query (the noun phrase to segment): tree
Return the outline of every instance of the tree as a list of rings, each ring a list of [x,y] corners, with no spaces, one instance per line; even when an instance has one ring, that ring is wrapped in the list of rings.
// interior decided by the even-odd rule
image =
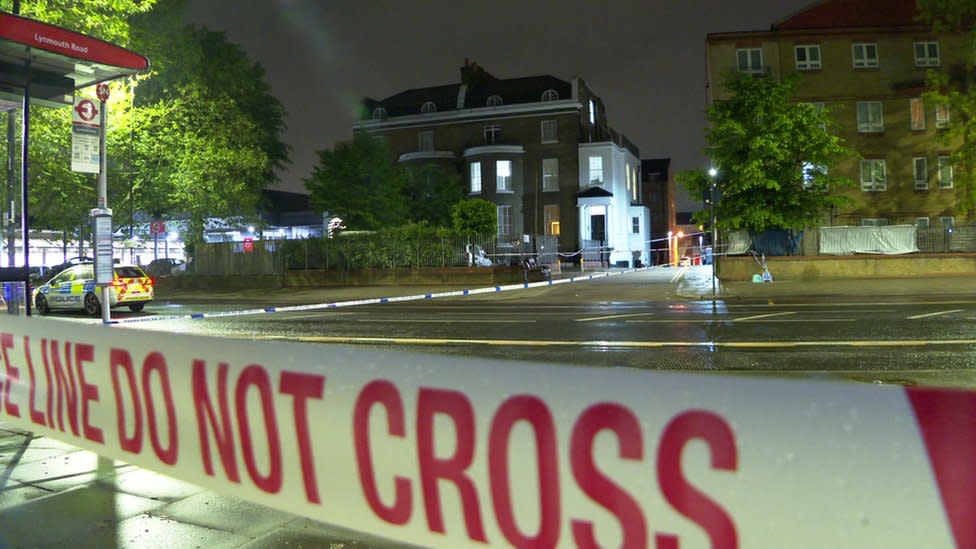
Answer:
[[[497,228],[497,210],[495,205],[489,201],[478,198],[463,200],[455,204],[452,211],[453,226],[456,232],[465,236],[478,236],[488,234],[494,234]]]
[[[406,222],[408,211],[403,192],[406,179],[405,172],[391,161],[391,154],[385,142],[364,133],[356,133],[352,141],[336,145],[333,150],[323,150],[318,153],[319,160],[310,177],[305,180],[305,186],[310,192],[310,204],[316,211],[329,213],[341,217],[350,230],[370,230],[400,225]]]
[[[463,183],[459,174],[454,170],[450,170],[433,163],[407,168],[407,180],[405,188],[405,196],[408,206],[410,220],[416,222],[426,222],[434,226],[449,227],[452,221],[451,215],[452,209],[463,197]]]
[[[202,240],[205,218],[254,214],[263,189],[277,180],[277,171],[288,164],[288,148],[281,138],[284,128],[284,110],[264,79],[264,70],[222,34],[194,28],[183,22],[184,0],[92,0],[81,3],[41,0],[22,3],[22,14],[86,33],[130,48],[150,58],[152,72],[112,83],[107,123],[109,204],[118,212],[145,211],[160,217],[191,216],[191,233],[183,236],[189,244]],[[95,177],[70,172],[70,108],[50,110],[32,107],[31,171],[30,176],[32,225],[68,229],[67,225],[87,226],[87,212],[95,203]]]
[[[852,184],[851,180],[831,173],[840,159],[856,155],[829,131],[828,114],[812,104],[797,102],[794,97],[795,82],[791,77],[783,80],[745,75],[733,75],[724,83],[730,95],[729,99],[715,102],[708,110],[707,116],[711,126],[706,132],[706,154],[718,171],[721,199],[716,206],[717,226],[726,230],[743,228],[760,232],[769,228],[799,229],[820,223],[827,212],[848,200],[835,191]],[[687,187],[692,196],[707,196],[711,179],[701,170],[680,173],[677,180]],[[702,211],[695,214],[696,223],[709,223],[709,211]]]
[[[976,31],[973,24],[976,20],[976,5],[970,0],[918,0],[921,18],[932,25],[935,33],[948,39],[940,41],[944,48],[951,44],[957,44],[966,54],[964,70],[930,71],[927,78],[930,91],[923,95],[926,102],[947,107],[951,117],[950,125],[939,135],[946,145],[955,149],[951,156],[953,186],[956,190],[958,203],[972,219],[976,211],[976,81],[973,76],[976,65]]]

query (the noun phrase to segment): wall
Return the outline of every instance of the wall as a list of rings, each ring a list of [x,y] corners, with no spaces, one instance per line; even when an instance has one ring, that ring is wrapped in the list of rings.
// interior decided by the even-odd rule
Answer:
[[[806,257],[796,256],[767,258],[767,266],[774,280],[812,280],[881,278],[929,277],[976,274],[976,254],[913,254],[894,256],[875,256],[871,255]],[[753,275],[761,273],[761,268],[753,256],[726,256],[719,259],[716,266],[719,279],[725,281],[750,281]]]

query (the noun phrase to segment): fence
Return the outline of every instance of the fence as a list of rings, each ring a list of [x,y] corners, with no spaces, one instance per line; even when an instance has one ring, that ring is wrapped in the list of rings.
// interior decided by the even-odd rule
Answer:
[[[834,254],[821,253],[820,232],[819,228],[812,228],[790,236],[790,246],[785,248],[777,243],[770,244],[771,238],[769,234],[757,235],[750,235],[744,231],[722,235],[726,244],[737,244],[730,247],[729,255],[738,255],[751,250],[771,256],[788,255],[813,256]],[[919,253],[976,253],[976,223],[948,228],[915,229],[915,243]]]
[[[330,239],[322,238],[276,241],[254,241],[249,251],[244,250],[244,243],[211,243],[198,246],[190,271],[195,274],[206,275],[244,274],[249,275],[266,275],[279,274],[287,270],[304,270],[319,269],[348,271],[366,269],[425,268],[462,267],[469,265],[468,252],[475,253],[479,247],[494,265],[516,265],[528,256],[537,257],[541,264],[554,264],[558,257],[559,243],[557,237],[541,236],[530,239],[529,243],[499,244],[495,235],[463,236],[427,228],[419,229],[397,229],[365,233],[347,232]]]

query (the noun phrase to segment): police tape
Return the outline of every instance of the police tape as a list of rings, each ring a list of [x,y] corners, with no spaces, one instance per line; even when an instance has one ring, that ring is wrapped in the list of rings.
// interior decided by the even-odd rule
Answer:
[[[124,330],[5,316],[0,322],[0,420],[219,492],[353,530],[421,546],[734,548],[739,547],[975,547],[976,537],[976,392],[575,367],[280,342],[233,341],[208,337]]]
[[[586,281],[645,270],[647,267],[613,271],[609,271],[572,277],[506,285],[499,285],[474,289],[467,289],[443,292],[373,298],[346,301],[287,306],[272,306],[250,309],[204,313],[192,313],[180,315],[157,315],[142,317],[136,317],[113,320],[113,324],[124,324],[146,322],[176,320],[196,320],[210,318],[305,311],[402,302],[493,293]]]

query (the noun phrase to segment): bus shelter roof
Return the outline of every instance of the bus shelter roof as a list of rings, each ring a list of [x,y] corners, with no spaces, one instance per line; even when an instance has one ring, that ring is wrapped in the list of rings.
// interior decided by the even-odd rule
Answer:
[[[74,90],[102,82],[148,70],[150,61],[140,54],[105,41],[53,25],[0,11],[0,110],[8,110],[22,106],[24,89],[29,82],[31,101],[53,106],[71,104]]]

